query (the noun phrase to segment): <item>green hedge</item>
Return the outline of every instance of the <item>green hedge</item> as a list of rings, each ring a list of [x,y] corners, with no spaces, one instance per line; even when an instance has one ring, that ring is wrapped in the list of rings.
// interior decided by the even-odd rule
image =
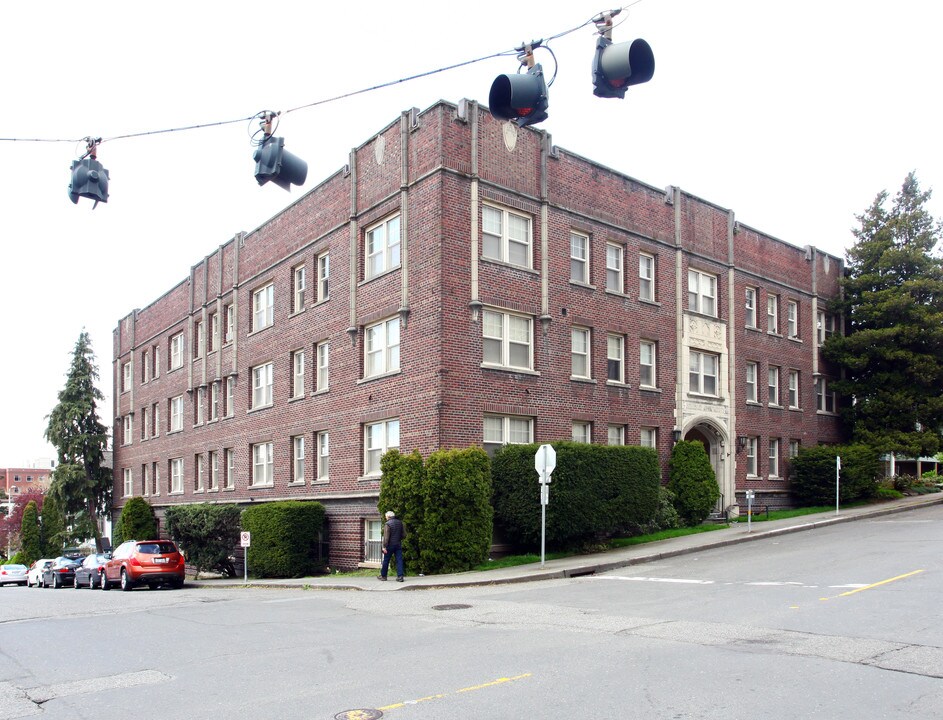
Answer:
[[[323,505],[313,501],[279,501],[255,505],[244,510],[241,517],[242,528],[251,533],[251,546],[248,551],[249,572],[260,577],[301,577],[324,571],[323,562],[318,560],[318,550],[319,536],[323,529],[325,513]]]
[[[860,444],[817,446],[801,448],[798,455],[791,460],[790,470],[791,488],[799,505],[809,506],[834,503],[836,490],[836,455],[841,457],[839,492],[840,502],[846,502],[873,497],[877,490],[882,472],[882,468],[878,452],[868,446]]]
[[[713,468],[702,443],[695,441],[680,441],[674,446],[669,463],[669,480],[668,487],[674,494],[675,508],[685,524],[692,526],[700,524],[713,510],[720,496],[720,491]]]
[[[548,546],[562,548],[613,535],[627,529],[650,524],[658,511],[660,476],[657,453],[654,449],[631,446],[605,446],[568,442],[552,443],[556,453],[556,467],[552,474],[546,517],[546,539]],[[498,450],[492,462],[494,524],[508,541],[523,547],[539,546],[541,512],[538,476],[534,468],[534,458],[539,444],[526,445],[508,445]]]
[[[414,574],[423,571],[421,564],[422,540],[420,531],[423,517],[423,488],[425,477],[425,467],[421,455],[415,449],[410,455],[404,455],[392,448],[381,457],[381,470],[382,474],[378,506],[380,517],[385,519],[385,512],[393,511],[404,524],[407,533],[403,543],[404,564],[407,571]]]
[[[197,573],[204,571],[215,571],[231,577],[236,574],[232,556],[239,539],[241,524],[241,512],[238,506],[231,504],[198,503],[198,504],[173,506],[167,509],[165,516],[168,534],[179,543],[186,556],[188,563],[195,567]]]
[[[132,497],[124,505],[118,520],[113,529],[113,542],[114,548],[128,540],[146,540],[157,539],[158,533],[157,521],[152,506],[143,497]]]

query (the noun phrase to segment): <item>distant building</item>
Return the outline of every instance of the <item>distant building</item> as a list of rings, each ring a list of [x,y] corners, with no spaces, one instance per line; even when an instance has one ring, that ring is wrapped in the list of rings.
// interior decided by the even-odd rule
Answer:
[[[656,447],[665,470],[675,438],[704,443],[723,494],[717,510],[736,509],[750,488],[765,505],[789,504],[787,461],[801,446],[842,440],[831,373],[818,347],[840,324],[825,304],[837,295],[843,262],[810,246],[791,245],[738,222],[733,212],[674,188],[659,189],[553,145],[547,133],[496,121],[474,101],[409,111],[351,152],[349,164],[250,234],[240,234],[191,266],[188,277],[149,305],[122,318],[114,332],[115,514],[130,496],[145,495],[160,514],[173,504],[203,502],[248,504],[285,499],[317,499],[327,507],[331,566],[350,567],[378,560],[380,457],[389,448],[426,455],[441,448],[571,440]],[[129,262],[129,272],[146,273],[146,260]]]
[[[4,488],[7,499],[14,500],[17,495],[30,492],[44,492],[48,489],[51,482],[52,468],[0,468],[0,488]]]

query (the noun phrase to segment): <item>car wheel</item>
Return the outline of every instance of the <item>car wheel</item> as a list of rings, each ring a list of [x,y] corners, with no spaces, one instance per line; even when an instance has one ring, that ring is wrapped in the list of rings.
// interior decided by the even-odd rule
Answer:
[[[171,586],[175,589],[182,589],[184,585],[184,578],[180,578],[172,580]]]
[[[101,590],[107,589],[107,586],[104,572],[103,571],[100,575],[99,580],[99,586]]]
[[[73,580],[73,587],[74,589],[78,589],[79,588],[79,584],[77,578],[74,577]]]
[[[110,590],[110,584],[106,576],[103,571],[101,578],[101,582],[100,586],[102,590]]]
[[[90,574],[89,577],[89,581],[88,588],[90,589],[94,589],[96,585],[94,576]]]
[[[132,585],[130,579],[126,570],[122,567],[121,574],[120,583],[122,591],[129,591],[132,589]]]
[[[56,574],[54,574],[53,577],[53,589],[59,589],[61,586],[61,581],[60,577]]]

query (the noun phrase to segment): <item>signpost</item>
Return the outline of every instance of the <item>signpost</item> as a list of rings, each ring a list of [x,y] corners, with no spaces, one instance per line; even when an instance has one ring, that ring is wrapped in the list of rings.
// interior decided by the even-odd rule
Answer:
[[[755,491],[751,489],[745,490],[745,495],[747,500],[748,508],[748,534],[752,530],[751,526],[752,522],[752,506],[755,495]]]
[[[251,533],[247,531],[242,531],[240,534],[240,544],[244,551],[244,583],[247,584],[247,551],[251,544]]]
[[[549,502],[549,484],[551,480],[551,475],[556,465],[556,454],[554,448],[547,443],[539,447],[535,455],[535,469],[539,475],[541,512],[541,568],[545,562],[545,539],[546,507]]]
[[[836,456],[836,492],[835,499],[836,515],[840,514],[839,513],[839,501],[840,479],[841,461],[840,456]]]

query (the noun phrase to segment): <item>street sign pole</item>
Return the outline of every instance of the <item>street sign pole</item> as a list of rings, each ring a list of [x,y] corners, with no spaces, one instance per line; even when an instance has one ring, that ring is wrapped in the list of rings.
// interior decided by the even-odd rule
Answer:
[[[539,447],[535,455],[535,469],[538,473],[540,486],[541,520],[541,568],[545,563],[545,541],[546,507],[549,501],[549,485],[556,462],[556,454],[554,448],[547,443]]]
[[[755,490],[746,490],[746,496],[748,507],[748,533],[752,531],[752,508],[753,500],[755,496]]]
[[[251,544],[251,533],[247,531],[242,531],[240,534],[240,543],[244,551],[244,584],[248,585],[247,570],[248,565],[247,560],[247,551]]]
[[[836,477],[835,512],[837,516],[839,513],[839,499],[840,479],[841,461],[840,456],[836,456]]]

